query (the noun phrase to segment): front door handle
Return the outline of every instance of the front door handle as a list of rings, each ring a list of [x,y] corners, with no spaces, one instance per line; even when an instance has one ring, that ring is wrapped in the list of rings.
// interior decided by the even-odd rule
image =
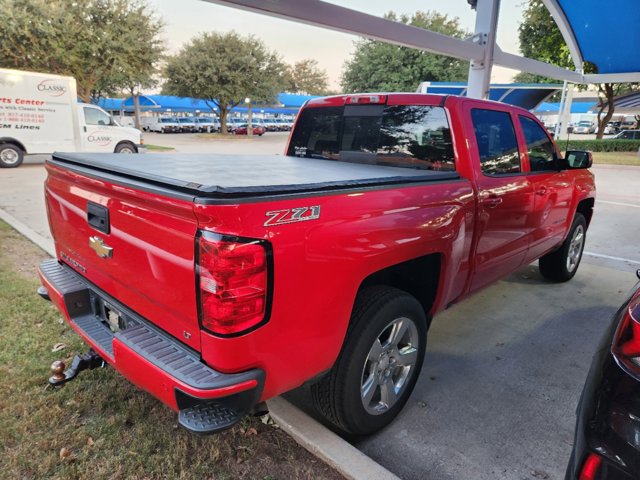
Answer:
[[[539,196],[543,196],[546,195],[547,191],[547,188],[545,187],[541,187],[535,191],[535,194]]]
[[[502,197],[501,197],[494,194],[489,196],[482,201],[483,205],[487,207],[488,208],[494,208],[500,205],[503,201]]]

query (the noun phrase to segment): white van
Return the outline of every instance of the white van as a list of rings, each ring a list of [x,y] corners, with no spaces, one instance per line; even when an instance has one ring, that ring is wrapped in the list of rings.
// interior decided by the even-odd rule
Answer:
[[[141,132],[137,129],[120,126],[102,109],[94,105],[77,102],[76,83],[74,78],[56,75],[0,69],[0,167],[10,168],[19,166],[22,162],[25,154],[47,154],[56,151],[76,152],[80,151],[89,152],[142,153],[146,151],[144,147]]]

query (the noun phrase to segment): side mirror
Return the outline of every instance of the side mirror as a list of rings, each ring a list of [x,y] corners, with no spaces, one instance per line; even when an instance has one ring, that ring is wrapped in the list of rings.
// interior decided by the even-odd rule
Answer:
[[[566,164],[566,168],[571,169],[584,169],[591,168],[593,163],[593,159],[592,152],[588,151],[568,150],[566,153],[565,158],[563,162]]]

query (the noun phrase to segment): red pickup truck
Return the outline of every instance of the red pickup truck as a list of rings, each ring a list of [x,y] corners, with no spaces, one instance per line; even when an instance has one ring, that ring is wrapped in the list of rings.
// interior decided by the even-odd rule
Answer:
[[[390,422],[407,401],[421,368],[431,318],[438,312],[537,258],[543,275],[553,281],[567,281],[576,273],[593,209],[595,191],[589,152],[572,151],[564,158],[540,122],[527,111],[499,103],[449,96],[398,93],[337,96],[311,100],[301,110],[284,156],[240,156],[161,154],[143,157],[102,154],[56,154],[47,163],[46,204],[58,258],[41,264],[42,296],[51,300],[100,358],[179,413],[179,424],[197,432],[215,432],[234,425],[242,416],[262,409],[263,401],[309,382],[318,410],[339,429],[356,434],[372,433]],[[54,382],[74,376],[58,364]]]

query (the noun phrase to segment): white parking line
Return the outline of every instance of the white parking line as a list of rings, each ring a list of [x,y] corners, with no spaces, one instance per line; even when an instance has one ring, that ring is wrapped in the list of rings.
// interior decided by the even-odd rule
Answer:
[[[636,265],[640,265],[640,261],[633,260],[620,257],[611,256],[603,254],[599,254],[585,251],[582,254],[597,258],[602,258],[611,260],[620,261]]]
[[[599,203],[609,204],[613,205],[631,207],[636,208],[640,208],[640,205],[636,204],[627,203],[610,201],[600,200],[595,200]]]

